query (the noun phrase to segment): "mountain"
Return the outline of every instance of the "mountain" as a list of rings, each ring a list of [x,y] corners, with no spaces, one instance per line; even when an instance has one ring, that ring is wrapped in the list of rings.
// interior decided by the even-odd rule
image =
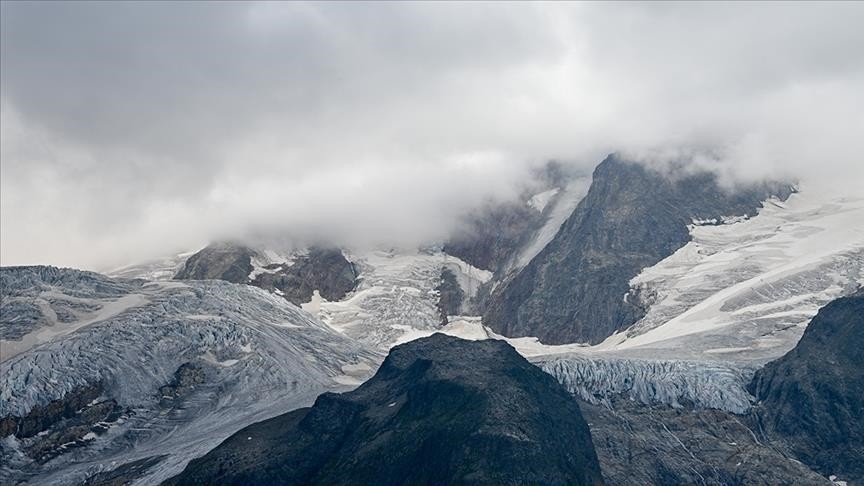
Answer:
[[[796,347],[786,355],[759,370],[750,385],[750,390],[759,400],[758,409],[761,416],[761,424],[767,433],[783,438],[791,450],[801,461],[826,475],[834,475],[853,484],[864,484],[864,350],[864,289],[855,294],[835,300],[821,309],[808,326]]]
[[[0,481],[106,484],[127,481],[154,483],[168,478],[242,427],[311,404],[320,392],[349,390],[373,372],[392,346],[440,332],[471,339],[502,339],[563,385],[579,402],[590,424],[604,478],[612,484],[823,484],[826,480],[793,458],[815,455],[816,446],[774,430],[749,389],[755,370],[792,349],[819,308],[854,291],[864,280],[864,199],[817,193],[805,186],[792,195],[768,185],[726,193],[710,175],[691,171],[665,175],[612,157],[598,167],[589,192],[587,178],[549,178],[527,188],[511,210],[531,210],[531,224],[515,232],[507,245],[498,246],[494,206],[477,214],[485,231],[473,232],[471,247],[494,257],[484,263],[469,252],[459,254],[489,268],[479,268],[454,255],[453,242],[416,249],[299,249],[289,245],[212,244],[203,250],[117,269],[111,276],[49,267],[2,268],[0,394]],[[635,312],[636,321],[596,344],[551,345],[543,333],[507,338],[489,317],[516,285],[531,285],[528,302],[553,315],[571,304],[577,316],[591,312],[566,299],[591,288],[549,287],[580,261],[589,270],[572,278],[594,283],[602,269],[615,285],[593,287],[592,299]],[[821,474],[855,478],[839,463],[806,461]],[[676,245],[660,245],[667,234],[682,236]],[[644,228],[647,209],[660,213]],[[539,266],[553,255],[561,261]],[[515,306],[530,315],[528,304]],[[680,232],[662,226],[671,221]]]
[[[296,305],[310,302],[316,289],[327,300],[340,300],[356,286],[357,273],[352,263],[347,260],[341,250],[334,248],[312,247],[305,251],[293,251],[286,257],[281,257],[275,252],[255,249],[239,244],[220,242],[211,244],[188,258],[183,267],[175,276],[176,280],[194,280],[217,279],[235,283],[244,283],[277,293]]]
[[[0,441],[0,483],[9,484],[26,481],[45,484],[77,484],[90,476],[135,464],[138,478],[153,484],[179,472],[189,459],[202,455],[237,430],[252,423],[310,404],[321,392],[348,389],[367,377],[382,359],[379,354],[319,322],[281,297],[254,287],[213,280],[152,282],[110,278],[96,273],[50,267],[0,267],[3,297],[0,301]]]
[[[393,348],[374,377],[350,393],[320,395],[313,407],[296,411],[245,428],[200,459],[191,462],[184,472],[166,484],[511,484],[602,484],[602,479],[588,428],[576,402],[552,377],[535,368],[503,341],[469,341],[438,334]]]
[[[675,178],[610,154],[595,170],[590,189],[553,239],[514,277],[502,283],[493,293],[483,317],[485,323],[497,332],[510,337],[533,336],[548,344],[579,342],[598,343],[613,333],[626,328],[641,318],[647,311],[639,302],[621,298],[630,292],[629,282],[645,268],[660,262],[690,241],[689,226],[696,220],[722,220],[729,217],[755,215],[762,202],[772,196],[788,197],[792,189],[779,185],[758,185],[729,192],[719,186],[714,174],[705,172],[685,173]]]

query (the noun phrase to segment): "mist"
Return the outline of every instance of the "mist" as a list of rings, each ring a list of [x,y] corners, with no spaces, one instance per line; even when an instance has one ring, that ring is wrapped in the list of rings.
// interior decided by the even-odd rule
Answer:
[[[381,3],[150,3],[2,2],[0,54],[0,264],[42,264],[100,269],[201,246],[214,239],[236,237],[263,228],[345,244],[417,245],[446,238],[463,215],[487,201],[512,199],[532,168],[554,158],[575,170],[588,171],[612,151],[658,166],[681,156],[718,173],[726,185],[769,179],[798,180],[804,186],[864,197],[864,31],[864,5],[855,3],[603,4]]]

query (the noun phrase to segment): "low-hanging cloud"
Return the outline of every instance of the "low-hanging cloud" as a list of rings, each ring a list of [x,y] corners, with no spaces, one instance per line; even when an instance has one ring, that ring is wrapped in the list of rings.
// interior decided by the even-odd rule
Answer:
[[[671,154],[710,153],[710,165],[728,181],[788,178],[854,192],[864,179],[862,155],[864,128],[864,6],[857,4],[578,4],[142,3],[2,3],[1,185],[2,264],[49,263],[96,268],[186,248],[266,226],[348,242],[410,244],[444,238],[460,215],[488,200],[509,198],[530,167],[551,158],[588,170],[610,151],[620,151],[653,162]]]

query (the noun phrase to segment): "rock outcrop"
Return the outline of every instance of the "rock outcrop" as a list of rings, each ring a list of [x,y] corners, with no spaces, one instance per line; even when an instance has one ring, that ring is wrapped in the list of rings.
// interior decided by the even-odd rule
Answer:
[[[436,289],[438,293],[438,308],[441,318],[442,325],[448,324],[448,316],[457,315],[461,314],[462,305],[465,295],[455,275],[451,270],[444,268],[441,272],[441,280]]]
[[[245,428],[200,459],[192,461],[184,472],[166,484],[464,484],[602,484],[600,472],[589,431],[576,402],[554,379],[526,361],[505,342],[495,340],[469,341],[438,334],[393,348],[374,377],[350,393],[321,395],[313,407],[298,410]]]
[[[330,301],[339,301],[355,288],[357,275],[354,265],[346,259],[341,250],[337,248],[321,248],[313,247],[306,254],[297,256],[291,264],[274,264],[251,280],[249,284],[271,291],[275,291],[291,302],[297,305],[308,302],[312,299],[315,289],[324,298]]]
[[[175,276],[175,280],[203,280],[214,279],[223,280],[234,283],[247,283],[249,274],[253,271],[252,259],[255,255],[254,251],[247,247],[240,245],[228,243],[213,243],[188,258],[183,267]]]
[[[296,305],[308,302],[312,299],[315,290],[318,290],[321,296],[330,301],[340,300],[356,287],[357,273],[353,264],[347,260],[339,248],[312,247],[307,252],[295,255],[290,261],[284,262],[265,263],[267,259],[256,250],[242,245],[230,243],[213,243],[188,258],[184,266],[175,276],[175,280],[200,280],[215,279],[251,285],[279,294]]]
[[[528,240],[531,234],[542,226],[544,219],[542,213],[530,207],[524,201],[518,200],[513,202],[485,207],[468,216],[464,230],[456,234],[444,247],[444,251],[476,267],[498,273]]]
[[[853,295],[835,300],[822,308],[812,320],[796,347],[783,357],[770,363],[757,373],[749,387],[758,400],[762,426],[769,435],[783,438],[798,459],[825,475],[834,475],[853,484],[864,484],[864,289]]]

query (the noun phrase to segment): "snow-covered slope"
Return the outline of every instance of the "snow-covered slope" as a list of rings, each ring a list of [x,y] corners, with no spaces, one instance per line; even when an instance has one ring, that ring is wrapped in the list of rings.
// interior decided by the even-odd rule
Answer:
[[[640,298],[649,307],[647,315],[628,330],[611,337],[598,348],[623,351],[633,355],[730,359],[768,359],[780,356],[795,345],[807,323],[821,306],[836,298],[853,292],[864,280],[864,198],[837,198],[803,191],[793,195],[785,202],[769,201],[758,215],[746,221],[717,225],[694,225],[691,231],[693,240],[670,257],[647,269],[631,281],[633,289],[624,299]]]
[[[535,234],[530,236],[527,244],[521,249],[516,257],[508,266],[507,271],[511,271],[524,267],[552,240],[564,222],[572,213],[578,204],[587,192],[591,182],[591,177],[576,177],[569,181],[562,190],[555,189],[534,195],[529,202],[530,205],[541,212],[545,210],[550,202],[554,205],[548,209],[548,216],[543,225]]]
[[[105,275],[116,278],[139,278],[147,280],[171,280],[183,266],[187,258],[194,254],[194,251],[189,251],[154,259],[140,263],[135,263],[112,269],[104,272]]]
[[[135,460],[167,454],[139,484],[153,484],[181,470],[187,461],[206,452],[232,433],[253,422],[309,404],[323,391],[345,389],[344,384],[361,382],[375,369],[382,356],[328,327],[280,297],[253,287],[217,281],[185,282],[154,282],[115,280],[93,273],[47,267],[17,267],[1,269],[4,287],[3,329],[19,315],[6,306],[36,301],[46,318],[32,321],[22,343],[10,339],[0,342],[4,361],[0,365],[0,417],[23,423],[37,408],[43,416],[50,416],[49,402],[63,400],[82,389],[96,390],[99,396],[90,403],[114,401],[123,418],[92,429],[63,429],[59,454],[40,467],[24,453],[46,447],[40,443],[54,438],[53,432],[0,440],[0,483],[26,478],[40,483],[75,484],[87,475]],[[167,394],[164,387],[175,381],[182,366],[192,366],[196,377],[191,386],[182,381],[173,388],[187,391]],[[56,314],[70,316],[57,320]]]
[[[312,302],[303,305],[304,309],[319,317],[326,324],[363,344],[384,350],[401,341],[404,334],[415,335],[417,331],[432,331],[440,327],[437,286],[439,282],[442,268],[448,268],[454,273],[468,298],[473,296],[481,284],[487,282],[492,276],[490,272],[478,269],[456,258],[436,250],[412,252],[378,251],[350,254],[349,258],[359,271],[360,281],[356,290],[341,301],[329,302],[316,295]]]

